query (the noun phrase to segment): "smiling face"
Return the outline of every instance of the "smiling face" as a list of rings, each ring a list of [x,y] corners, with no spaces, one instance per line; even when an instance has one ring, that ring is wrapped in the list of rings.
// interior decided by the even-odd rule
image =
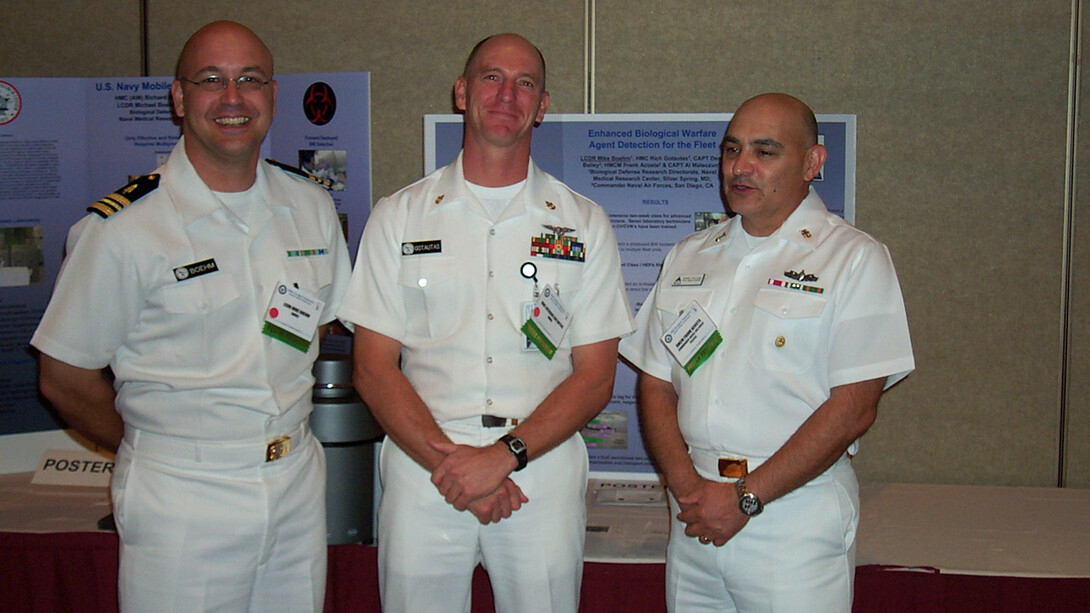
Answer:
[[[228,83],[226,89],[216,92],[203,91],[191,82],[214,76],[229,80],[248,75],[267,82],[273,77],[273,59],[267,47],[248,28],[232,22],[215,22],[204,27],[192,36],[186,44],[179,59],[177,75],[171,89],[175,111],[182,120],[182,132],[185,137],[186,153],[199,174],[208,182],[207,172],[252,171],[258,161],[260,146],[268,131],[275,112],[276,85],[275,80],[258,91],[239,91],[235,82]]]
[[[817,144],[814,124],[807,119],[813,114],[800,100],[781,94],[766,94],[749,100],[740,107],[731,120],[724,138],[721,163],[725,196],[732,210],[742,216],[742,225],[753,236],[767,236],[777,230],[807,195],[810,181],[818,174],[826,156],[825,147]]]
[[[490,38],[479,47],[470,62],[464,75],[459,77],[455,85],[455,106],[464,113],[466,153],[476,147],[504,149],[515,148],[529,150],[533,126],[542,120],[548,106],[549,97],[545,89],[544,65],[536,48],[523,38],[512,34],[502,34]]]

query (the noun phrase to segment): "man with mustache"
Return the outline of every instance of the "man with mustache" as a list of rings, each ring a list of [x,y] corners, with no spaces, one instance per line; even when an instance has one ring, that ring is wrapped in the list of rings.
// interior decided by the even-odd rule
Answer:
[[[111,489],[120,540],[119,594],[121,611],[320,612],[323,608],[326,568],[323,450],[308,428],[313,380],[311,370],[322,334],[332,320],[350,273],[350,263],[333,202],[327,192],[298,171],[259,161],[259,150],[273,119],[277,89],[271,52],[253,32],[236,22],[208,23],[189,38],[180,55],[171,95],[183,135],[162,167],[92,205],[69,235],[68,252],[49,305],[31,342],[41,352],[40,389],[70,426],[105,448],[118,451]]]
[[[637,333],[621,341],[621,354],[638,367],[641,423],[647,444],[670,490],[673,520],[667,555],[667,605],[671,612],[851,611],[855,537],[858,515],[858,487],[850,461],[854,442],[874,423],[880,394],[914,369],[903,300],[886,246],[829,213],[810,185],[826,159],[812,111],[795,97],[768,93],[746,101],[731,119],[722,147],[723,190],[735,218],[687,237],[668,254],[657,283],[637,316]]]

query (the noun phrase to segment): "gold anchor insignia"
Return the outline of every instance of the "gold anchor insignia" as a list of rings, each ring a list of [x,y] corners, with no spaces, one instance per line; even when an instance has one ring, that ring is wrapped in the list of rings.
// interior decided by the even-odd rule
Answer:
[[[445,194],[440,194],[435,200],[435,204],[439,205],[444,198],[445,196]]]
[[[546,207],[550,210],[554,210],[556,209],[556,205],[550,201],[545,201]]]
[[[805,238],[811,238],[812,236],[811,232],[809,230],[804,228],[800,232],[801,235]]]

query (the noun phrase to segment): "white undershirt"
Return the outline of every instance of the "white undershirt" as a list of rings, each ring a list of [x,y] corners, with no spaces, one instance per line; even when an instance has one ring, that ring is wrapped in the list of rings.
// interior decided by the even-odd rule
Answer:
[[[527,181],[525,179],[514,184],[501,187],[487,187],[478,185],[467,181],[467,185],[482,203],[491,220],[495,221],[506,208],[514,197]]]

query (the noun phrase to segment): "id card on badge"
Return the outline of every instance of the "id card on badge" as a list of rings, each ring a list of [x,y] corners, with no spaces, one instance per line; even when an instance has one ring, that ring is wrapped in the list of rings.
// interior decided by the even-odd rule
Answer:
[[[696,301],[692,301],[686,309],[660,339],[689,376],[709,358],[723,340],[713,321]]]
[[[564,336],[572,317],[564,305],[555,287],[548,285],[542,291],[539,297],[534,303],[529,317],[521,328],[527,339],[535,345],[545,356],[551,360]]]
[[[302,352],[307,352],[317,329],[324,302],[308,292],[280,281],[275,287],[265,315],[263,333]]]

